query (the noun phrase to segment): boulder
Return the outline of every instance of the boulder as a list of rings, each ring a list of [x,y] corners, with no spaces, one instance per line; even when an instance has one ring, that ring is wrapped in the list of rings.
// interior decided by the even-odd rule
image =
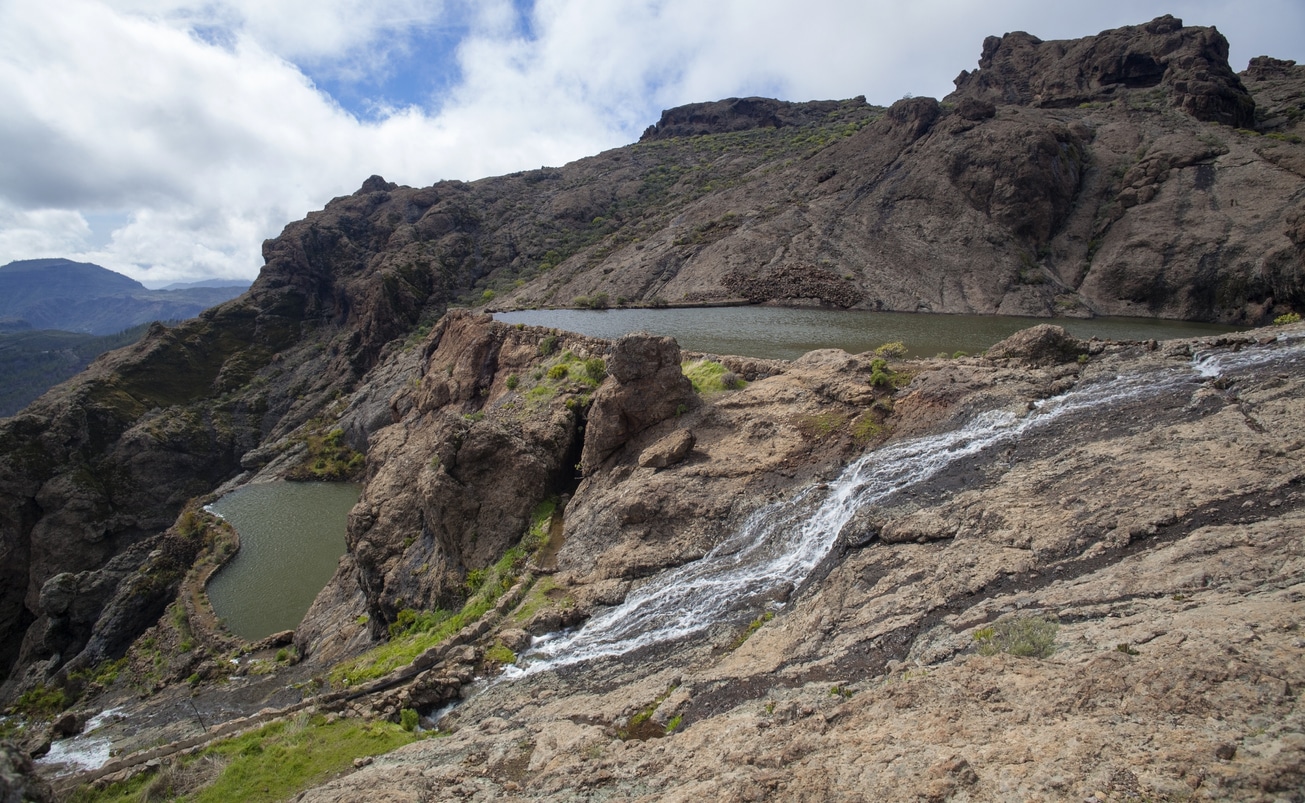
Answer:
[[[679,346],[673,338],[656,336],[645,333],[634,333],[623,336],[616,342],[606,364],[610,379],[595,392],[590,410],[581,459],[581,470],[586,476],[635,435],[686,410],[696,402],[692,385],[681,371]]]
[[[668,467],[684,460],[691,451],[695,443],[695,437],[690,430],[678,429],[669,435],[659,440],[647,448],[639,456],[639,466],[659,469]]]
[[[1017,332],[989,348],[986,355],[989,359],[1013,359],[1032,365],[1042,366],[1073,361],[1089,350],[1086,342],[1072,336],[1062,327],[1048,324],[1042,324]]]
[[[49,784],[37,775],[33,761],[11,742],[0,742],[0,801],[23,801],[27,803],[45,803],[55,799]]]

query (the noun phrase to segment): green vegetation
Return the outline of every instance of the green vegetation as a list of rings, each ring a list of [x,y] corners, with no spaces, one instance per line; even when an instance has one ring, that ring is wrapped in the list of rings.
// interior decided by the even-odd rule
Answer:
[[[526,624],[540,611],[553,608],[568,609],[576,606],[573,598],[565,594],[564,589],[558,586],[552,576],[544,576],[535,582],[511,616],[512,623],[518,626]]]
[[[1139,654],[1138,650],[1128,643],[1120,643],[1116,645],[1115,650],[1122,653],[1132,656],[1135,656]]]
[[[419,717],[418,713],[415,709],[405,708],[400,711],[400,727],[405,731],[410,733],[416,731],[419,721]]]
[[[334,685],[346,687],[384,676],[395,669],[408,664],[426,650],[436,645],[489,612],[500,597],[516,582],[527,559],[527,552],[519,545],[508,550],[496,564],[483,570],[477,581],[477,588],[469,597],[461,610],[455,613],[443,610],[419,611],[408,609],[401,610],[389,628],[390,641],[332,669],[329,678]]]
[[[1055,619],[1034,615],[1015,615],[998,620],[991,626],[976,630],[973,636],[980,654],[989,656],[999,653],[1007,653],[1015,656],[1045,658],[1051,656],[1055,650],[1054,642],[1059,626]]]
[[[1276,325],[1285,325],[1297,323],[1301,321],[1302,317],[1299,313],[1293,312],[1289,312],[1275,318],[1273,322]]]
[[[500,666],[512,664],[516,661],[516,654],[509,648],[501,644],[496,644],[486,650],[483,657],[484,663],[488,666]]]
[[[673,684],[667,687],[656,699],[631,717],[625,728],[618,730],[618,736],[622,741],[635,740],[646,740],[652,738],[661,738],[674,730],[681,724],[682,716],[678,714],[664,726],[659,725],[651,719],[661,704],[673,693],[677,686]]]
[[[551,334],[544,337],[540,342],[538,348],[539,355],[546,357],[551,356],[557,349],[557,336]]]
[[[848,414],[837,411],[831,411],[822,413],[803,415],[797,416],[794,422],[799,431],[809,440],[821,440],[840,430],[848,421]]]
[[[857,419],[852,428],[852,437],[856,443],[863,445],[877,438],[884,433],[885,428],[882,422],[877,419],[873,413],[867,411]]]
[[[300,716],[290,722],[276,722],[243,736],[220,741],[194,755],[179,758],[152,775],[146,774],[98,790],[90,786],[78,789],[68,798],[75,803],[110,803],[183,798],[198,803],[280,801],[290,799],[302,791],[352,767],[354,759],[386,753],[420,738],[397,724],[344,719],[328,723],[323,716]]]
[[[894,390],[902,388],[909,383],[913,376],[909,371],[894,371],[888,364],[887,358],[898,358],[906,353],[906,347],[900,341],[883,345],[874,351],[878,356],[872,359],[870,365],[871,374],[869,381],[873,387]],[[957,352],[956,356],[964,356],[964,352]]]
[[[721,363],[704,359],[685,363],[681,366],[683,374],[690,379],[695,391],[700,394],[708,395],[743,388],[747,384],[731,372]]]
[[[582,359],[569,350],[565,350],[532,373],[530,386],[523,389],[522,393],[529,406],[536,407],[546,404],[556,398],[559,393],[576,394],[567,402],[571,406],[587,406],[590,394],[606,376],[605,362],[600,358]],[[550,347],[550,353],[555,350],[555,345]]]
[[[767,622],[771,621],[774,617],[774,613],[770,611],[766,611],[751,622],[735,640],[731,646],[731,650],[736,649],[744,643]]]
[[[588,309],[601,310],[608,309],[611,303],[609,295],[604,292],[598,292],[588,296],[578,296],[573,301],[574,306],[581,309]]]
[[[906,345],[901,341],[892,341],[881,345],[874,350],[875,354],[881,357],[892,359],[902,359],[907,355],[908,351]]]
[[[299,480],[339,481],[357,478],[365,466],[365,457],[343,443],[344,430],[337,427],[325,432],[326,424],[318,418],[306,425],[307,434],[302,437],[307,447],[307,456],[301,464],[287,474],[288,479]]]
[[[62,711],[74,701],[69,700],[64,690],[58,687],[48,687],[42,683],[22,694],[10,708],[11,712],[32,717],[50,717]]]

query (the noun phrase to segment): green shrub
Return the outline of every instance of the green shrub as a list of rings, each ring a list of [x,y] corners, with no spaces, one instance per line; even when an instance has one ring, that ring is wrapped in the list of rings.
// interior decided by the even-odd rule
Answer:
[[[1286,325],[1300,322],[1302,318],[1300,314],[1295,312],[1289,312],[1275,318],[1273,322],[1276,325]]]
[[[546,375],[549,379],[556,380],[564,379],[568,376],[569,370],[567,365],[563,363],[559,363],[549,368]]]
[[[419,716],[416,710],[409,708],[403,708],[400,713],[400,727],[405,731],[410,733],[415,731],[418,725],[419,720]]]
[[[12,707],[12,711],[29,716],[52,716],[64,710],[70,703],[63,689],[56,687],[48,687],[43,684],[37,686],[22,694]]]
[[[596,382],[600,382],[607,376],[605,362],[602,358],[591,358],[584,361],[585,372],[589,378]]]
[[[552,355],[557,349],[557,342],[558,338],[554,335],[548,335],[541,340],[538,349],[539,355],[546,357]]]
[[[511,374],[506,378],[505,383],[506,387],[510,390],[515,390],[519,384],[519,379],[517,375]]]
[[[992,625],[976,631],[973,637],[981,655],[994,655],[998,653],[1007,653],[1015,656],[1045,658],[1051,656],[1055,650],[1054,642],[1059,626],[1055,619],[1034,615],[1016,615],[998,620]]]
[[[899,341],[894,341],[883,344],[875,349],[875,354],[885,358],[898,359],[904,358],[907,354],[907,348],[903,342]]]

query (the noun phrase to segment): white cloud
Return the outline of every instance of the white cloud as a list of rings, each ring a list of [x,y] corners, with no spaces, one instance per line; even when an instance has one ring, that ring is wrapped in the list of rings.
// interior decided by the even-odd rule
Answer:
[[[353,191],[371,173],[416,186],[447,178],[467,179],[563,162],[631,141],[668,106],[735,95],[765,94],[795,100],[865,96],[887,104],[907,93],[942,96],[959,70],[975,66],[984,36],[1022,29],[1047,39],[1080,36],[1172,11],[1191,24],[1217,24],[1233,43],[1234,67],[1260,52],[1301,60],[1305,11],[1293,0],[1266,0],[1248,14],[1243,3],[1102,0],[1073,10],[1036,0],[979,3],[950,0],[883,3],[860,0],[719,0],[538,0],[527,19],[511,0],[195,0],[45,0],[40,3],[0,0],[0,148],[9,158],[0,161],[0,260],[60,255],[97,262],[148,281],[253,275],[261,263],[261,241],[334,196]],[[424,58],[443,69],[455,59],[461,81],[439,98],[410,97],[409,105],[361,122],[313,85],[307,74],[371,83],[400,69],[422,70]],[[466,31],[454,54],[412,54],[432,29]],[[86,221],[127,221],[106,237]]]

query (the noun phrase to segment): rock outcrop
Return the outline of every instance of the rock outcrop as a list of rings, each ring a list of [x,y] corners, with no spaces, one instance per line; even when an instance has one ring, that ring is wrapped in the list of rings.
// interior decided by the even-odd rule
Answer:
[[[1112,99],[1119,90],[1161,88],[1170,93],[1171,103],[1199,120],[1246,128],[1254,126],[1255,101],[1228,64],[1228,41],[1214,28],[1184,27],[1181,20],[1167,14],[1143,25],[1122,27],[1077,40],[1045,42],[1025,32],[1009,33],[1002,37],[991,36],[985,39],[977,71],[963,71],[956,80],[956,98],[972,98],[997,104],[1065,108]]]
[[[663,111],[659,121],[645,130],[639,141],[653,141],[666,139],[743,131],[761,128],[777,128],[785,126],[807,126],[822,122],[827,115],[836,113],[844,103],[865,104],[865,97],[842,102],[836,101],[816,101],[797,103],[757,97],[733,98],[712,102],[690,104]]]
[[[614,381],[599,388],[594,395],[588,420],[581,460],[581,471],[589,475],[614,452],[633,437],[659,423],[688,410],[696,401],[691,383],[681,370],[680,350],[673,338],[631,333],[615,341],[606,370]]]

